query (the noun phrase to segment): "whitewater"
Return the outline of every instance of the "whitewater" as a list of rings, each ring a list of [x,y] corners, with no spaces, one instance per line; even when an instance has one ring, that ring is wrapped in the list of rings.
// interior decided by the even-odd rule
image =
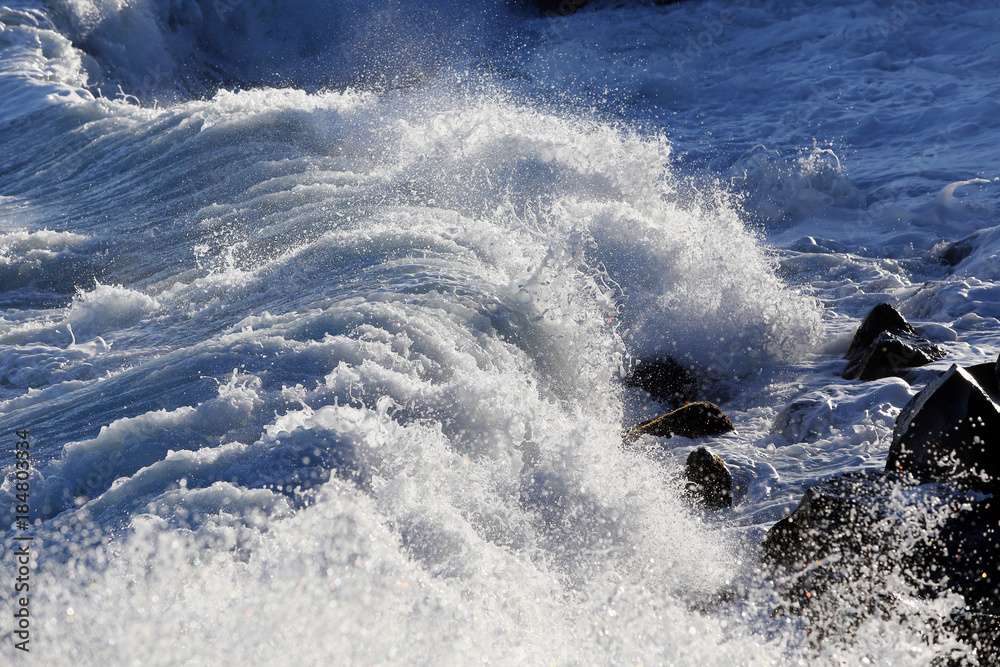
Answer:
[[[990,1],[742,0],[596,2],[566,16],[508,2],[199,0],[12,0],[0,7],[0,520],[0,655],[4,664],[256,665],[367,664],[926,665],[961,648],[947,632],[927,632],[927,619],[945,618],[956,601],[923,599],[897,580],[898,612],[867,617],[850,633],[832,616],[824,633],[780,611],[773,582],[756,565],[765,530],[795,509],[807,487],[841,472],[883,469],[899,410],[937,370],[995,361],[1000,350],[1000,27],[1000,10]],[[666,355],[685,363],[737,431],[699,440],[645,437],[623,449],[622,430],[667,409],[623,380],[635,362]],[[840,378],[851,336],[869,309],[892,303],[948,356],[906,377],[860,382]],[[709,514],[687,505],[680,492],[684,459],[700,444],[723,456],[737,480],[734,508]],[[30,654],[15,648],[16,536],[32,535]],[[31,442],[30,526],[17,527],[18,431]]]

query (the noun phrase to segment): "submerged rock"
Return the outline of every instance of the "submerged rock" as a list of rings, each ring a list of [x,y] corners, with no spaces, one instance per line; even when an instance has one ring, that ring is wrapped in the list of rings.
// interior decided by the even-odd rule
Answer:
[[[671,437],[678,435],[690,438],[718,435],[735,430],[734,425],[715,404],[703,401],[686,405],[671,412],[641,423],[627,432],[624,440],[628,445],[642,435],[651,435],[659,437]]]
[[[981,240],[982,231],[980,230],[961,240],[947,244],[940,249],[939,256],[939,260],[944,264],[951,267],[955,267],[971,255],[977,248]]]
[[[890,376],[901,375],[911,368],[924,365],[945,356],[944,350],[918,335],[915,329],[890,304],[881,304],[870,311],[858,329],[846,355],[850,362],[843,374],[844,379],[857,379],[868,381]]]
[[[698,381],[690,371],[670,357],[666,357],[639,363],[633,368],[624,381],[625,385],[640,388],[647,392],[656,400],[677,407],[694,400],[697,396],[699,389]]]
[[[897,419],[885,470],[904,472],[927,480],[953,483],[989,492],[995,488],[1000,476],[1000,408],[991,396],[968,370],[954,366],[929,384],[904,407]],[[975,367],[977,375],[984,376],[982,367]],[[992,387],[997,382],[994,373]]]
[[[704,506],[709,509],[722,509],[732,506],[732,496],[733,478],[731,473],[721,457],[711,453],[706,447],[701,447],[690,453],[686,461],[684,494],[686,498]]]

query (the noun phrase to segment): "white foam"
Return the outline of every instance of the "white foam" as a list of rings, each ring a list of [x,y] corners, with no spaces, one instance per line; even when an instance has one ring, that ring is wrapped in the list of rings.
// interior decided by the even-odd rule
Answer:
[[[122,355],[111,354],[114,338],[121,329],[133,325],[154,312],[159,306],[155,299],[130,289],[98,284],[93,290],[79,293],[66,310],[54,317],[48,313],[8,324],[0,324],[0,348],[6,352],[0,365],[0,380],[8,386],[28,390],[58,383],[93,379],[121,367]]]
[[[0,8],[0,102],[0,116],[3,122],[10,122],[19,117],[44,109],[53,104],[76,106],[89,104],[93,98],[83,87],[86,83],[82,54],[71,46],[71,42],[66,36],[57,32],[43,9],[34,2],[13,2]]]

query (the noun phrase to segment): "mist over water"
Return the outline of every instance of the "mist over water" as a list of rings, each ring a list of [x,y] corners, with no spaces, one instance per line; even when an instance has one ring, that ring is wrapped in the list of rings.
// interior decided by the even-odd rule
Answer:
[[[55,24],[88,54],[85,63],[91,89],[100,86],[109,97],[120,86],[123,92],[144,100],[208,95],[219,86],[250,88],[266,86],[296,87],[312,91],[324,88],[396,88],[423,82],[449,67],[486,59],[502,62],[508,56],[490,50],[497,44],[510,45],[512,10],[503,0],[493,0],[467,5],[418,0],[377,4],[347,0],[337,2],[230,0],[203,0],[122,2],[99,0],[53,0],[50,5]]]
[[[951,279],[925,257],[936,244],[990,225],[989,184],[970,183],[933,199],[945,184],[978,175],[956,169],[916,207],[918,174],[901,192],[884,173],[897,163],[901,129],[882,146],[861,134],[809,140],[759,120],[807,98],[816,69],[792,67],[791,43],[766,51],[779,26],[795,25],[813,62],[838,50],[811,47],[810,21],[853,35],[847,8],[828,15],[820,4],[743,6],[696,58],[682,50],[682,32],[725,10],[724,3],[598,5],[571,17],[543,18],[503,4],[208,1],[16,3],[0,12],[0,142],[0,424],[32,433],[33,653],[24,657],[5,639],[1,655],[37,662],[87,664],[487,664],[926,664],[952,646],[949,636],[926,638],[922,618],[945,616],[954,604],[917,600],[900,580],[888,583],[918,612],[866,620],[850,638],[818,644],[801,619],[775,614],[774,586],[753,571],[763,530],[793,509],[806,486],[836,472],[882,467],[896,413],[916,390],[897,378],[859,386],[839,379],[837,356],[864,308],[892,295],[928,321],[963,360],[989,356],[991,335],[956,295],[992,289],[984,249]],[[705,517],[680,499],[680,464],[696,441],[644,439],[625,451],[620,430],[663,408],[620,382],[631,362],[665,354],[689,364],[737,425],[737,433],[706,440],[747,484],[732,511]],[[771,96],[727,70],[738,57],[785,77]],[[871,56],[890,90],[913,91],[888,73],[912,52],[888,40],[883,61]],[[3,458],[0,512],[5,530],[15,522],[13,458]],[[897,31],[905,37],[934,19],[916,15]],[[925,280],[948,299],[925,299],[914,286]],[[841,72],[843,89],[859,94],[860,78]],[[802,395],[809,407],[793,416],[782,410]],[[841,111],[818,111],[820,117],[841,125]],[[980,318],[999,313],[984,296]],[[1,567],[14,572],[7,539]],[[989,132],[989,103],[976,118]]]

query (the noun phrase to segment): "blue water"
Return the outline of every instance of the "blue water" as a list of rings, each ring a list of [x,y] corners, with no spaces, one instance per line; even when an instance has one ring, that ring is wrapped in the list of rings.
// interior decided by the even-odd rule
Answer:
[[[5,633],[3,658],[50,664],[925,664],[953,647],[950,637],[926,638],[925,620],[945,616],[955,600],[922,601],[898,581],[899,615],[868,619],[857,632],[817,644],[799,619],[773,615],[775,583],[754,574],[755,551],[766,528],[793,509],[807,486],[838,472],[882,468],[896,415],[917,389],[897,377],[864,384],[839,378],[850,335],[870,306],[891,301],[949,353],[930,369],[995,360],[1000,347],[997,190],[1000,105],[998,10],[989,2],[779,2],[595,3],[569,17],[549,17],[504,3],[206,0],[11,2],[0,13],[0,403],[4,577],[13,582],[15,429],[29,429],[35,466],[30,482],[34,542],[32,652],[22,656]],[[619,380],[634,360],[667,354],[693,366],[738,431],[704,441],[647,438],[622,451],[620,430],[664,408]],[[687,507],[677,493],[681,462],[700,443],[721,454],[744,484],[734,509],[708,518]],[[954,268],[938,261],[945,245],[983,229],[974,252]]]

